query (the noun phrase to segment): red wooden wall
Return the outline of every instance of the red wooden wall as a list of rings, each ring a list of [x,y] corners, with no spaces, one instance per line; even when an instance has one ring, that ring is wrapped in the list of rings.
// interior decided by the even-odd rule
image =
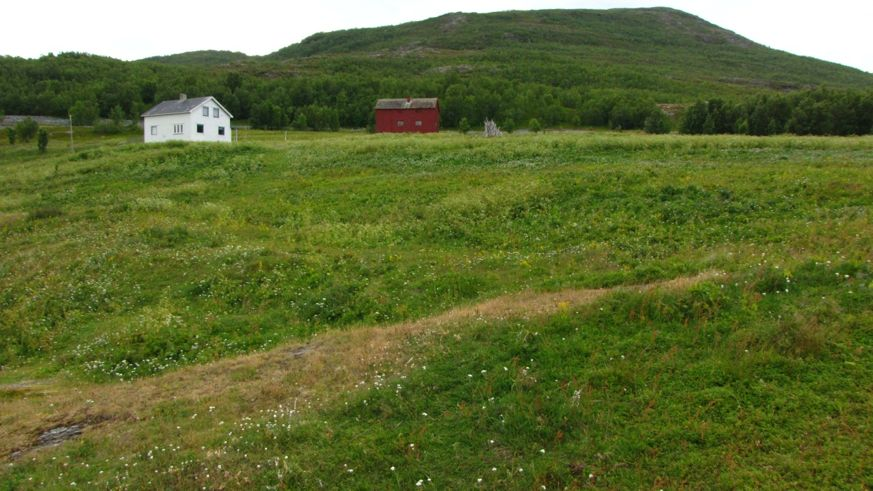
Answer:
[[[408,133],[406,132],[430,133],[439,131],[439,108],[430,108],[428,109],[376,109],[376,132],[383,132]]]

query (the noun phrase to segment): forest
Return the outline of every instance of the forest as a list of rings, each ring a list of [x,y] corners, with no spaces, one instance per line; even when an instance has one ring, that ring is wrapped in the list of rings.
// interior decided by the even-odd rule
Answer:
[[[873,129],[873,90],[843,89],[812,89],[789,92],[766,91],[756,95],[740,95],[707,99],[680,96],[678,102],[687,109],[672,118],[661,116],[657,104],[678,101],[666,91],[624,87],[611,89],[599,84],[588,85],[571,80],[561,85],[507,79],[500,75],[448,73],[409,77],[397,72],[342,73],[270,78],[256,75],[247,70],[205,69],[145,62],[131,63],[85,54],[66,53],[34,60],[0,57],[0,66],[6,75],[0,81],[0,110],[8,114],[64,116],[71,114],[76,124],[91,125],[100,117],[118,119],[122,116],[134,120],[154,103],[178,97],[179,93],[214,95],[233,113],[237,121],[248,121],[254,128],[331,130],[372,127],[374,102],[387,94],[413,97],[432,96],[440,97],[443,127],[457,128],[461,121],[479,122],[491,117],[508,130],[526,127],[533,121],[547,128],[606,127],[613,129],[647,129],[655,133],[675,129],[688,134],[715,134],[730,133],[760,135],[787,133],[821,135],[868,135]]]

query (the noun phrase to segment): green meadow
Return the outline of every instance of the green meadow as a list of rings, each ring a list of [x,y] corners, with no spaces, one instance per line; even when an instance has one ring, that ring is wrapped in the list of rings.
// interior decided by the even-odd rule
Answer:
[[[172,144],[144,146],[133,138],[84,135],[72,152],[58,131],[43,155],[33,146],[0,144],[0,423],[3,488],[413,489],[868,488],[873,484],[873,311],[873,138],[687,136],[594,132],[553,132],[488,139],[471,135],[388,136],[349,132],[327,134],[245,131],[239,145]],[[430,319],[443,312],[517,294],[544,295],[568,291],[598,292],[590,301],[563,301],[539,310],[463,318],[384,341],[392,356],[362,365],[337,386],[279,371],[274,379],[246,363],[297,345],[308,347],[293,360],[305,368],[311,349]],[[223,363],[232,368],[208,395],[189,394],[174,385],[130,418],[99,410],[99,395],[193,377]],[[73,423],[85,426],[83,435],[55,447],[35,449],[40,430]],[[339,350],[314,354],[352,371],[352,355]],[[645,289],[678,278],[687,283]]]

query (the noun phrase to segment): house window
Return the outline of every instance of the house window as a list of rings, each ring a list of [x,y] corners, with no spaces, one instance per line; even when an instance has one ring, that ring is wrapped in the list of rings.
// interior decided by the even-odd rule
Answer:
[[[219,116],[219,109],[216,107],[214,107],[213,110],[213,116],[214,118],[218,118]]]
[[[202,124],[197,124],[197,133],[201,133],[200,134],[204,133],[204,125]]]
[[[422,121],[416,121],[415,124],[416,127],[421,127],[422,125]]]
[[[202,112],[203,116],[208,117],[209,115],[209,107],[204,106]]]
[[[174,124],[174,134],[178,135],[184,133],[184,129],[183,124]]]
[[[403,127],[405,123],[404,121],[397,121],[397,126],[399,127]]]
[[[150,127],[150,133],[152,136],[156,136],[157,134],[157,128],[159,128],[155,125],[154,125]]]
[[[221,126],[219,126],[218,129],[218,135],[222,136],[225,135],[225,127]]]

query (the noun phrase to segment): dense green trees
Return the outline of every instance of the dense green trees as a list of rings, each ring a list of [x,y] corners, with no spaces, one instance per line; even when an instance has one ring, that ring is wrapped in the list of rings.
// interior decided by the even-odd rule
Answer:
[[[665,134],[670,132],[671,128],[671,123],[669,117],[659,108],[655,108],[644,121],[644,132],[652,134]]]
[[[109,114],[109,118],[113,124],[120,126],[124,121],[126,119],[124,111],[120,105],[115,105],[112,109]]]
[[[309,128],[316,131],[338,131],[340,126],[338,109],[334,108],[317,105],[310,105],[299,110],[305,115]]]
[[[278,104],[265,101],[256,105],[251,114],[251,123],[254,128],[265,129],[282,129],[290,126],[297,130],[336,131],[340,130],[340,112],[335,108],[318,105],[310,105],[298,108],[284,108]]]
[[[74,125],[91,125],[98,119],[100,109],[96,101],[97,100],[80,100],[75,102],[69,110],[69,114],[72,119]]]
[[[500,127],[503,132],[512,134],[515,130],[515,123],[513,119],[511,118],[507,118],[505,119],[504,119],[502,124]]]
[[[579,96],[578,103],[580,108],[579,123],[588,126],[596,126],[600,127],[607,126],[613,129],[643,129],[646,119],[656,108],[654,100],[650,97],[635,91],[594,91],[584,94],[577,92]]]
[[[309,129],[309,125],[308,120],[306,116],[303,112],[299,112],[293,121],[292,126],[295,130],[301,131]]]
[[[130,63],[95,56],[67,53],[33,60],[0,57],[0,105],[9,114],[72,115],[74,124],[92,124],[99,118],[139,120],[139,115],[155,102],[177,98],[180,91],[193,95],[214,95],[238,120],[248,120],[255,128],[333,130],[340,127],[363,128],[373,125],[373,107],[378,97],[440,97],[442,128],[457,128],[462,120],[479,121],[489,118],[502,122],[505,129],[537,119],[543,127],[610,127],[616,129],[644,129],[649,119],[651,131],[664,121],[652,119],[658,103],[680,103],[688,101],[690,96],[658,79],[607,67],[601,73],[528,59],[509,65],[505,70],[433,71],[418,59],[365,61],[341,57],[306,62],[320,65],[303,76],[293,71],[283,77],[284,65],[262,65],[276,70],[273,77],[246,67],[197,67],[140,62]],[[783,94],[769,92],[742,98],[736,95],[697,102],[687,108],[677,127],[688,134],[741,133],[764,135],[781,133],[850,135],[870,133],[873,126],[873,92],[821,90]],[[497,51],[485,60],[496,63],[518,57],[518,53]]]
[[[251,112],[251,124],[254,128],[261,129],[280,129],[286,127],[288,120],[288,116],[285,111],[278,105],[265,101],[256,105]]]
[[[873,134],[873,92],[866,93],[820,89],[783,95],[763,95],[741,102],[731,103],[716,99],[705,102],[700,101],[686,109],[680,127],[681,132],[689,134],[725,134],[736,133],[762,136],[786,133],[802,135],[833,135],[840,136]]]
[[[609,113],[609,127],[616,130],[629,129],[642,129],[647,118],[652,114],[656,107],[653,101],[643,98],[624,95],[615,101]]]
[[[411,76],[409,63],[382,59],[379,66],[365,66],[341,58],[320,60],[320,70],[306,76],[263,76],[257,72],[137,62],[131,63],[83,54],[67,53],[34,60],[0,57],[0,69],[5,75],[0,81],[0,105],[10,114],[32,114],[64,117],[71,113],[75,124],[88,125],[120,108],[126,119],[138,119],[140,114],[158,101],[177,98],[180,91],[193,95],[213,94],[239,120],[249,120],[254,127],[275,129],[292,126],[302,113],[307,120],[306,128],[367,127],[372,123],[374,103],[379,97],[440,97],[443,127],[456,128],[463,117],[471,121],[496,120],[528,121],[537,118],[545,127],[589,125],[640,128],[651,107],[641,110],[639,101],[652,102],[658,95],[651,89],[604,89],[580,84],[590,82],[590,73],[564,67],[540,66],[535,59],[509,68],[510,73],[482,72],[469,73],[420,71]],[[586,114],[586,104],[591,107],[603,107],[600,114]],[[569,70],[563,75],[554,70]],[[515,57],[509,53],[498,56]]]
[[[709,116],[708,105],[704,102],[698,101],[698,102],[686,109],[684,116],[681,121],[680,130],[682,133],[691,134],[705,134],[706,122]]]

